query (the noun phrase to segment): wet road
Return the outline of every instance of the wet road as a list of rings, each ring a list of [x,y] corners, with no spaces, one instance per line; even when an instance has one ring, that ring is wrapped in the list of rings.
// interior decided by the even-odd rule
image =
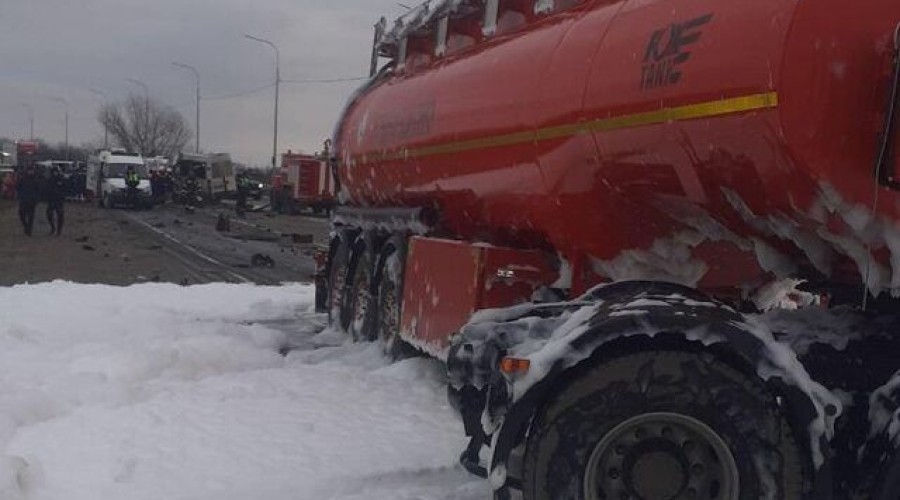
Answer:
[[[233,211],[221,206],[186,210],[182,207],[170,205],[145,211],[107,210],[88,203],[66,205],[66,225],[61,237],[49,236],[49,227],[43,217],[43,204],[38,209],[34,236],[24,236],[19,223],[15,203],[0,200],[0,286],[61,280],[85,283],[120,285],[148,282],[165,282],[192,284],[215,282],[252,283],[269,285],[287,282],[311,282],[314,269],[313,252],[316,246],[327,244],[329,228],[328,219],[303,216],[278,216],[267,213],[248,213],[244,219],[231,218],[228,230],[220,231],[216,228],[219,215],[233,215]]]
[[[222,208],[198,208],[191,211],[175,206],[165,206],[152,211],[124,212],[119,214],[143,230],[155,236],[163,247],[162,252],[185,267],[193,282],[250,282],[258,284],[271,285],[287,282],[311,282],[315,270],[312,256],[316,245],[327,241],[329,223],[327,219],[296,216],[265,217],[258,214],[248,214],[246,218],[238,218],[229,210]],[[219,222],[220,215],[228,218],[227,223]]]

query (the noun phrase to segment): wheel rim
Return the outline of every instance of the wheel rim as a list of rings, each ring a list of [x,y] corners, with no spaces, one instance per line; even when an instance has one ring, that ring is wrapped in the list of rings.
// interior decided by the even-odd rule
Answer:
[[[680,500],[684,499],[737,500],[739,493],[739,474],[735,460],[726,443],[715,431],[701,421],[685,415],[672,413],[651,413],[634,417],[623,422],[606,434],[593,450],[585,470],[584,481],[584,498],[591,500],[613,499],[618,500]]]

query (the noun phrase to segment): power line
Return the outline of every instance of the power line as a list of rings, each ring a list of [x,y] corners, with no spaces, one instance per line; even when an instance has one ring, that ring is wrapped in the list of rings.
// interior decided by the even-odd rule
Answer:
[[[274,87],[275,86],[274,82],[263,86],[247,90],[221,96],[205,97],[201,98],[204,100],[219,100],[232,99],[241,97],[255,93]]]
[[[283,79],[282,82],[287,83],[303,84],[306,83],[331,83],[348,82],[368,80],[368,77],[347,77],[345,78],[319,79]]]
[[[333,83],[352,82],[368,80],[368,77],[347,77],[343,78],[315,79],[282,79],[281,83],[302,84],[326,84]],[[202,99],[208,101],[213,100],[222,100],[233,99],[242,97],[266,90],[275,86],[274,82],[259,87],[220,96],[206,97]]]

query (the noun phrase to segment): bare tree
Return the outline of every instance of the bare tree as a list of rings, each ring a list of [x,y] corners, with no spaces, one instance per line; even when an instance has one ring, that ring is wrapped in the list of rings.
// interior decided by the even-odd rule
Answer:
[[[105,126],[115,143],[130,151],[138,152],[147,157],[164,156],[171,158],[181,151],[192,137],[192,132],[181,114],[172,108],[148,97],[131,93],[123,102],[110,103],[103,107],[98,116],[101,125]]]

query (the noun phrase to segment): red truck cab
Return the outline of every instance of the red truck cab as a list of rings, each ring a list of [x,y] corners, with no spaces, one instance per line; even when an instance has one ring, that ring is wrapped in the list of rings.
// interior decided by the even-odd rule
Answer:
[[[282,213],[296,213],[308,208],[315,214],[329,212],[336,202],[336,191],[334,181],[328,167],[327,155],[312,155],[289,152],[283,154],[280,168],[274,174],[271,181],[272,190],[271,195],[272,210]]]

